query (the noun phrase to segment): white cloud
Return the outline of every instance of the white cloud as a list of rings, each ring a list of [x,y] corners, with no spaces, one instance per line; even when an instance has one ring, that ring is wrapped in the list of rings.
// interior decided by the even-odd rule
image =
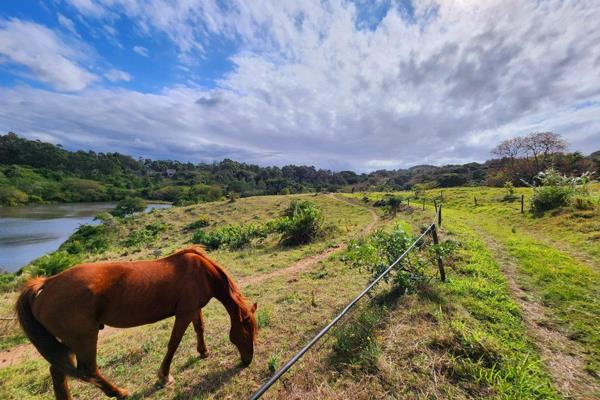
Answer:
[[[78,63],[84,56],[80,50],[68,44],[46,27],[32,22],[23,21],[16,19],[0,20],[0,55],[4,57],[5,63],[17,64],[27,67],[29,73],[34,75],[40,81],[48,84],[59,90],[72,91],[82,90],[95,80],[96,76]]]
[[[149,56],[149,52],[148,49],[142,46],[135,46],[131,49],[136,53],[140,55],[140,56],[147,57]]]
[[[119,70],[114,68],[109,70],[103,75],[107,78],[107,79],[113,82],[122,81],[131,81],[132,78],[131,75],[124,71]]]
[[[57,19],[58,21],[61,26],[71,33],[78,37],[80,37],[79,33],[78,33],[74,23],[72,20],[66,17],[62,14],[58,12]]]
[[[113,0],[103,3],[88,1],[88,6],[79,8],[90,19],[119,14],[129,17],[144,35],[165,34],[188,61],[200,56],[209,40],[235,40],[239,47],[231,58],[235,68],[220,79],[212,90],[180,85],[152,94],[121,90],[88,90],[74,97],[28,88],[15,88],[0,101],[0,121],[22,133],[38,132],[42,126],[66,141],[112,146],[134,152],[183,159],[235,157],[264,164],[311,163],[324,167],[368,169],[430,163],[450,163],[487,159],[490,149],[502,138],[535,130],[555,130],[565,136],[575,148],[588,152],[600,148],[600,80],[594,78],[600,68],[599,2],[592,0],[569,3],[558,0],[453,1],[414,0],[414,16],[396,4],[378,24],[370,14],[368,24],[360,22],[355,5],[347,1],[269,2],[221,2],[206,0],[175,1],[168,6],[161,0]],[[575,110],[576,103],[591,102],[588,107]]]

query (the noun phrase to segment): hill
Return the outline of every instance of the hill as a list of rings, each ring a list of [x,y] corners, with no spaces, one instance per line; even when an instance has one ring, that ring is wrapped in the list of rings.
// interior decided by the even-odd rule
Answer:
[[[187,204],[216,200],[232,194],[243,197],[249,196],[315,192],[333,192],[409,190],[416,185],[423,187],[446,187],[492,185],[502,186],[508,178],[504,170],[507,160],[491,160],[481,164],[473,162],[462,165],[449,165],[443,166],[419,165],[407,169],[383,170],[359,174],[352,171],[334,171],[317,169],[313,166],[262,167],[226,159],[212,164],[202,163],[193,164],[170,160],[135,159],[130,156],[117,153],[97,153],[93,151],[67,151],[59,145],[21,138],[13,133],[0,136],[0,204],[10,205],[45,202],[74,202],[118,200],[127,196],[139,196],[148,199]],[[584,157],[577,152],[558,156],[555,166],[566,174],[578,174],[588,169],[600,171],[600,158],[595,156]],[[514,178],[514,184],[519,185],[521,180]],[[529,181],[532,176],[530,171],[526,177]]]

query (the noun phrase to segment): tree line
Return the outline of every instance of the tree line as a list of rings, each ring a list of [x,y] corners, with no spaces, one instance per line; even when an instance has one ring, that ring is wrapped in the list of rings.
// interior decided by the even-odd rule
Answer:
[[[558,137],[534,136],[540,140],[522,138],[503,143],[493,152],[497,158],[486,162],[443,166],[421,165],[406,169],[384,170],[358,174],[352,171],[334,171],[307,166],[263,167],[227,159],[212,163],[194,163],[171,160],[137,159],[117,152],[69,151],[60,146],[36,140],[28,140],[11,132],[0,136],[0,204],[10,205],[45,202],[111,201],[136,196],[151,200],[163,200],[182,204],[217,200],[227,196],[246,196],[328,191],[382,191],[407,190],[416,187],[448,187],[470,185],[503,185],[507,180],[519,185],[519,178],[530,178],[551,163],[567,174],[585,168],[599,170],[600,153],[585,157],[579,153],[565,153],[566,144]]]

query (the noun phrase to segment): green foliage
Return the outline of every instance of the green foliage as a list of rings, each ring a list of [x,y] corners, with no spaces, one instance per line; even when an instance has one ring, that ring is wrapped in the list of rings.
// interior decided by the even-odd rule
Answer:
[[[536,179],[540,184],[540,186],[535,187],[531,203],[531,208],[534,213],[540,213],[560,207],[568,205],[571,197],[575,194],[576,179],[562,175],[552,168],[547,170],[536,175]]]
[[[270,325],[271,321],[271,311],[267,308],[259,308],[256,313],[256,320],[259,328],[264,328]]]
[[[344,262],[352,267],[368,271],[371,275],[372,281],[407,250],[415,239],[403,229],[401,225],[395,225],[389,233],[380,229],[365,239],[354,240],[350,242],[346,251],[342,258]],[[395,287],[403,291],[413,288],[425,279],[424,270],[424,261],[411,255],[406,258],[384,278],[385,282],[391,280]],[[400,265],[406,267],[401,270]]]
[[[13,206],[21,204],[26,204],[29,200],[29,196],[24,192],[14,187],[10,186],[0,186],[0,203],[3,205]]]
[[[218,228],[208,232],[200,229],[195,232],[192,237],[192,242],[196,244],[201,244],[210,250],[215,250],[224,247],[232,250],[236,250],[249,246],[253,240],[261,240],[267,237],[267,231],[264,225],[254,224],[248,224],[244,225],[229,225]]]
[[[186,226],[186,230],[195,230],[201,228],[206,227],[210,225],[210,220],[208,216],[206,215],[200,215],[196,220]]]
[[[286,245],[297,245],[310,243],[325,235],[324,220],[322,213],[315,203],[307,200],[302,201],[294,200],[285,211],[283,217],[277,220],[273,228],[278,232],[282,234],[281,242]]]
[[[107,231],[107,226],[103,224],[95,225],[89,225],[85,224],[80,226],[77,230],[60,248],[70,254],[79,254],[84,252],[97,253],[105,251],[109,246],[109,234]]]
[[[376,362],[381,353],[375,334],[376,327],[383,316],[385,312],[385,308],[367,308],[354,316],[352,322],[342,325],[333,331],[335,342],[333,346],[334,354],[332,361],[339,366],[343,366],[344,364],[357,365],[369,369],[375,369]]]
[[[43,256],[37,259],[25,269],[31,276],[51,276],[59,273],[67,269],[80,262],[81,260],[78,256],[72,255],[65,251],[56,251],[56,252]]]
[[[269,358],[267,363],[268,369],[271,373],[273,373],[277,370],[280,363],[280,358],[279,354],[272,354]]]
[[[20,280],[18,275],[13,273],[8,273],[0,272],[0,293],[3,293],[16,290],[20,285]]]
[[[139,247],[145,245],[151,244],[159,237],[160,233],[164,232],[167,227],[165,223],[159,222],[148,224],[142,228],[134,231],[130,233],[128,237],[123,241],[123,245],[127,247]]]
[[[144,211],[146,208],[146,202],[142,198],[136,197],[126,197],[118,202],[115,208],[111,212],[112,215],[119,217],[124,217],[131,214]]]
[[[504,183],[504,187],[506,191],[504,197],[501,199],[504,201],[509,201],[507,202],[513,201],[517,199],[517,196],[515,196],[515,188],[512,182],[511,181],[507,181]]]

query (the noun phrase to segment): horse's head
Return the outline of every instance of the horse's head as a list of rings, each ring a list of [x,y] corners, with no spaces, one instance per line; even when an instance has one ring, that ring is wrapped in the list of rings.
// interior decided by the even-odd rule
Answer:
[[[231,324],[230,337],[231,342],[238,348],[243,364],[247,366],[252,362],[254,351],[254,344],[256,340],[257,329],[257,325],[255,317],[255,312],[257,308],[257,304],[255,303],[250,307],[240,307],[240,318],[239,323],[235,323]]]

